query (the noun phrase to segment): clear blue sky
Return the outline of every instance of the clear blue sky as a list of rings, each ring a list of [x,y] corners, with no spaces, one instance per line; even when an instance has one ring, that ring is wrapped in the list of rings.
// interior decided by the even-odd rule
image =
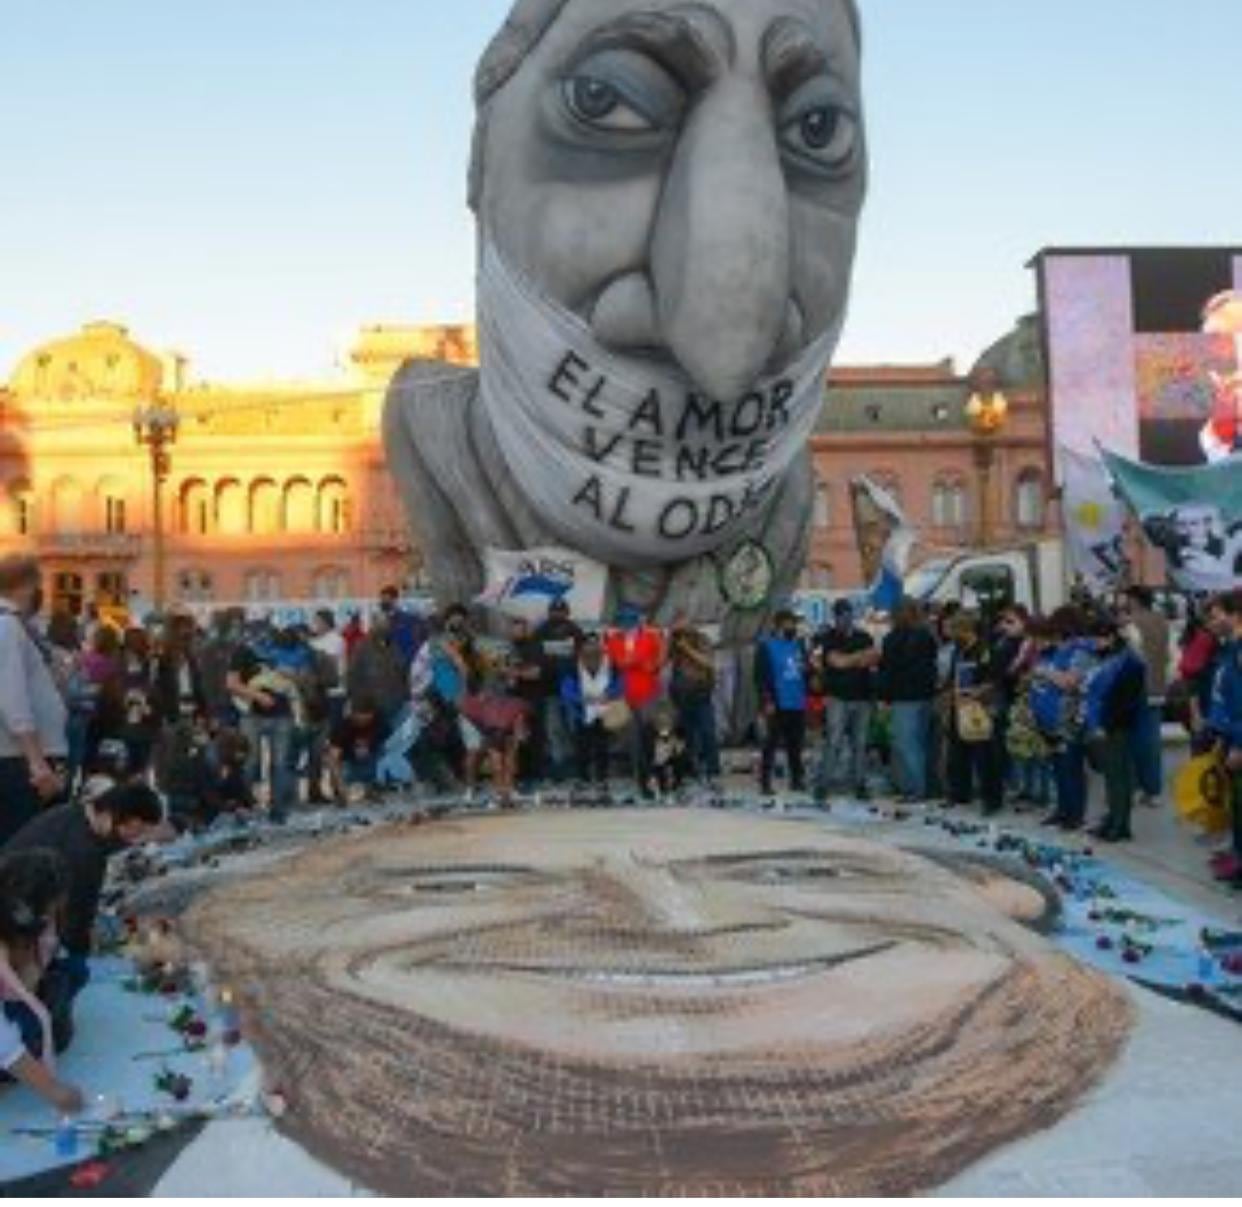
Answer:
[[[35,344],[98,316],[122,319],[147,343],[184,349],[201,373],[214,377],[319,374],[352,328],[365,321],[435,321],[465,318],[472,309],[472,230],[464,202],[471,66],[509,0],[0,0],[0,378]],[[1035,301],[1026,260],[1043,245],[1083,243],[1242,243],[1242,0],[862,0],[867,26],[867,88],[875,174],[844,361],[902,361],[954,355],[966,363]]]

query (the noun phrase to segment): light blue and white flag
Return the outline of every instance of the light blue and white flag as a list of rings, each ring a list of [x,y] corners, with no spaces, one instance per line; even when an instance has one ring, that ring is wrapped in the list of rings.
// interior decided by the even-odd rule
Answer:
[[[1062,474],[1063,500],[1062,509],[1070,568],[1093,593],[1105,593],[1120,588],[1128,567],[1124,544],[1125,504],[1115,495],[1108,470],[1098,454],[1090,457],[1061,445],[1059,462]]]
[[[901,601],[912,552],[917,540],[917,534],[908,521],[900,504],[891,493],[868,477],[860,476],[851,482],[855,527],[866,582],[870,584],[869,603],[874,610],[892,612]]]

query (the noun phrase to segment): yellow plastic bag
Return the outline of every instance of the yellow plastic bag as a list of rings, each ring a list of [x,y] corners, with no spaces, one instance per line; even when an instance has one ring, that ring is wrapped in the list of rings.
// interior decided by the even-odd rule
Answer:
[[[1230,799],[1232,794],[1230,774],[1218,754],[1212,753],[1190,759],[1175,778],[1173,788],[1175,806],[1182,819],[1211,836],[1229,831],[1231,823]]]

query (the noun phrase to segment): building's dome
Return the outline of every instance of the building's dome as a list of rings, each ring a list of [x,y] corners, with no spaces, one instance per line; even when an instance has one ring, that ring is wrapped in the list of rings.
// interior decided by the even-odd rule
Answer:
[[[154,399],[159,395],[163,380],[163,368],[159,358],[133,341],[125,327],[114,323],[99,322],[86,325],[78,334],[48,343],[29,354],[19,364],[10,384],[14,396],[24,402],[64,403],[117,400],[134,401]]]
[[[1039,319],[1037,315],[1029,315],[1020,319],[1016,327],[983,354],[971,375],[972,379],[989,370],[995,374],[1002,389],[1010,391],[1040,391],[1047,384]]]

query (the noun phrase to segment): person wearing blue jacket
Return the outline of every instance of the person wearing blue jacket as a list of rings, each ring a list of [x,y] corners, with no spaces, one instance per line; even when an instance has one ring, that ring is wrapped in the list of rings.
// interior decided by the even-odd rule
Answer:
[[[1099,617],[1092,628],[1100,662],[1086,682],[1086,731],[1089,745],[1104,777],[1108,815],[1091,833],[1104,842],[1123,842],[1132,840],[1131,816],[1136,788],[1136,771],[1131,749],[1132,736],[1146,702],[1147,669],[1143,661],[1128,643],[1118,619],[1111,617]]]
[[[1232,592],[1219,604],[1232,625],[1232,640],[1225,645],[1218,660],[1206,726],[1222,743],[1228,768],[1231,775],[1231,794],[1233,845],[1235,858],[1242,862],[1242,592]],[[1242,889],[1242,872],[1237,872],[1229,882],[1234,889]]]
[[[1086,635],[1087,619],[1076,607],[1066,606],[1053,613],[1048,623],[1054,643],[1040,658],[1033,669],[1029,699],[1036,725],[1051,744],[1057,807],[1043,819],[1042,824],[1073,831],[1081,829],[1084,823],[1087,805],[1085,702],[1086,684],[1097,660],[1094,644]]]
[[[759,642],[755,664],[756,681],[764,720],[764,738],[761,759],[761,790],[764,796],[773,796],[773,779],[778,748],[784,747],[788,765],[790,790],[797,795],[805,791],[804,751],[807,728],[809,654],[799,635],[799,618],[792,610],[784,609],[775,616],[774,631]]]

